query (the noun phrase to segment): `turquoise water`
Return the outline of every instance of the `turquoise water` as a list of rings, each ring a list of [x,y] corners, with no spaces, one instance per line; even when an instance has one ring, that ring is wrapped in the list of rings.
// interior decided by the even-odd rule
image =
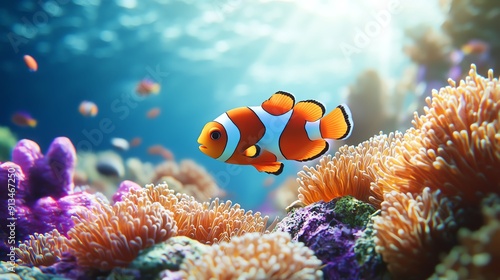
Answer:
[[[325,104],[328,111],[345,100],[346,88],[355,82],[358,74],[369,68],[376,69],[389,86],[393,86],[412,63],[403,51],[405,29],[424,23],[438,28],[445,16],[435,1],[419,1],[418,5],[402,1],[329,1],[246,1],[242,0],[194,1],[159,0],[155,1],[121,0],[112,1],[84,0],[53,0],[49,1],[11,1],[0,5],[1,50],[0,69],[0,125],[9,126],[19,139],[28,138],[38,142],[44,151],[54,137],[68,136],[79,151],[97,152],[112,149],[109,140],[114,137],[129,139],[139,136],[144,140],[140,146],[121,153],[122,158],[136,157],[158,164],[161,158],[147,154],[147,148],[154,144],[161,144],[173,152],[177,160],[190,158],[204,166],[228,193],[228,198],[248,209],[259,210],[269,192],[288,176],[294,176],[304,163],[286,162],[284,171],[270,188],[263,187],[263,181],[271,175],[259,173],[251,166],[234,167],[211,159],[200,152],[196,141],[204,124],[233,107],[258,105],[277,90],[292,92],[298,100],[315,99]],[[146,76],[161,84],[160,94],[139,98],[135,93],[136,84]],[[14,126],[9,117],[18,110],[26,110],[39,122],[36,128]],[[78,106],[82,100],[91,100],[99,106],[99,114],[93,118],[86,118],[79,114]],[[30,54],[38,61],[38,72],[29,72],[23,61],[24,54]],[[161,114],[155,119],[147,119],[144,114],[153,107],[161,108]]]

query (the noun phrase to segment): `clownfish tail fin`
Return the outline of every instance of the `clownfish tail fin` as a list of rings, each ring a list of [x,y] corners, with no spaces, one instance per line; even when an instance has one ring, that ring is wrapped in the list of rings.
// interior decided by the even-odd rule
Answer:
[[[340,105],[320,120],[320,128],[321,136],[326,139],[333,139],[338,140],[345,139],[349,137],[352,131],[353,127],[353,122],[351,113],[347,105],[344,104]]]

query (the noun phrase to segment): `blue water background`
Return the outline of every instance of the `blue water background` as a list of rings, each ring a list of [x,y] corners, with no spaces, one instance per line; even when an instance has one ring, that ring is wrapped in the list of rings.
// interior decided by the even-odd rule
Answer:
[[[405,29],[423,23],[438,27],[445,16],[435,1],[344,1],[246,1],[242,0],[212,1],[151,1],[125,0],[23,1],[3,1],[0,5],[0,125],[10,127],[19,139],[28,138],[38,142],[44,151],[55,137],[68,136],[78,149],[96,152],[113,148],[108,141],[113,137],[133,138],[140,135],[144,142],[138,147],[122,153],[123,158],[136,157],[158,164],[160,159],[145,152],[150,145],[161,144],[173,151],[177,160],[192,158],[212,173],[234,202],[241,204],[243,208],[257,210],[264,202],[269,192],[288,176],[294,176],[304,163],[286,162],[284,171],[270,188],[263,187],[263,181],[271,175],[259,173],[251,166],[236,167],[211,159],[200,152],[196,141],[203,125],[230,108],[258,105],[277,90],[292,92],[297,100],[316,99],[325,104],[328,111],[343,101],[343,93],[348,85],[354,83],[357,75],[367,68],[375,68],[390,84],[400,79],[402,71],[411,63],[403,51]],[[396,3],[400,9],[392,12],[388,23],[355,53],[348,56],[341,49],[342,42],[355,47],[355,35],[377,20],[376,15]],[[161,84],[161,93],[138,100],[134,92],[137,82],[147,76]],[[11,123],[10,116],[18,110],[27,110],[39,121],[36,128],[17,127]],[[99,114],[94,118],[84,118],[77,109],[81,100],[91,100],[99,106]],[[38,60],[38,72],[29,72],[22,59],[26,53]],[[144,116],[152,107],[161,107],[160,117],[151,120]],[[110,122],[110,131],[103,131],[101,122]],[[93,134],[95,141],[86,136],[86,132]],[[123,98],[133,99],[128,104]]]

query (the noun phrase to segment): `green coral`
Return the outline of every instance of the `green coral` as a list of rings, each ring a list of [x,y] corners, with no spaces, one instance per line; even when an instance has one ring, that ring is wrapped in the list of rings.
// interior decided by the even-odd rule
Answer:
[[[31,267],[19,265],[15,264],[13,268],[11,267],[12,265],[11,263],[2,261],[0,264],[0,279],[19,280],[68,280],[68,278],[57,276],[50,274],[44,274],[39,268],[35,267]],[[15,271],[12,272],[12,268]]]
[[[352,227],[364,227],[370,219],[375,210],[372,206],[364,202],[360,201],[355,198],[351,196],[344,196],[337,201],[335,205],[334,212],[342,216],[342,222],[348,224]]]
[[[376,247],[374,238],[376,233],[373,227],[373,219],[370,218],[367,224],[365,229],[360,237],[356,241],[354,248],[356,259],[359,265],[362,272],[361,274],[369,273],[380,276],[380,279],[384,279],[388,278],[388,272],[385,263],[384,263],[380,254],[376,253],[375,248]],[[376,211],[372,216],[380,215],[380,211]]]
[[[164,270],[177,271],[180,267],[186,257],[196,259],[201,256],[208,246],[187,237],[181,236],[177,236],[168,239],[167,241],[160,243],[142,251],[136,259],[129,265],[128,269],[135,269],[140,271],[140,276],[145,279],[159,279],[159,273]]]
[[[10,160],[11,154],[13,148],[17,142],[17,140],[13,133],[12,133],[8,127],[1,127],[0,125],[0,162],[2,162]]]

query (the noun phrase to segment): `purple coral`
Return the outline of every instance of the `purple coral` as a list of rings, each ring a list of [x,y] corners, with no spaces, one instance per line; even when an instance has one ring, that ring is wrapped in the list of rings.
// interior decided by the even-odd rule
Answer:
[[[121,201],[122,201],[123,194],[124,195],[130,192],[131,189],[138,190],[142,189],[143,188],[134,182],[128,180],[124,180],[120,185],[118,189],[112,197],[113,203],[115,203]]]
[[[0,228],[0,237],[3,241],[0,245],[0,251],[5,251],[10,245],[17,245],[17,241],[22,241],[35,232],[42,233],[55,229],[64,234],[74,225],[70,217],[83,207],[87,208],[94,203],[95,196],[85,192],[74,192],[73,176],[76,163],[76,154],[74,146],[67,137],[59,137],[52,142],[45,156],[41,152],[37,143],[26,139],[19,141],[14,148],[12,155],[12,162],[7,162],[0,164],[0,181],[3,187],[0,188],[0,199],[3,205],[11,205],[11,208],[3,207],[0,211],[0,218],[4,220],[11,218],[15,223],[15,242],[9,242],[8,237],[12,235],[8,228]],[[10,182],[12,188],[7,187]],[[5,257],[6,253],[1,255]]]
[[[51,144],[45,156],[41,154],[38,144],[30,140],[26,139],[20,140],[14,148],[12,155],[12,161],[20,166],[27,176],[27,180],[23,183],[26,185],[24,189],[26,197],[25,198],[27,203],[35,201],[41,197],[50,196],[54,198],[59,198],[71,193],[74,187],[73,182],[73,176],[76,164],[76,152],[74,146],[68,138],[64,137],[57,137]]]
[[[286,217],[277,225],[276,230],[290,233],[292,236],[292,240],[303,242],[307,246],[314,251],[316,256],[322,261],[325,266],[323,269],[325,279],[367,279],[372,278],[368,275],[363,275],[360,266],[357,261],[354,249],[356,241],[361,234],[364,228],[364,224],[369,218],[369,214],[373,213],[374,209],[367,205],[358,206],[362,203],[350,197],[343,197],[331,201],[327,203],[323,202],[319,202],[297,209]],[[357,217],[363,217],[359,221]]]

